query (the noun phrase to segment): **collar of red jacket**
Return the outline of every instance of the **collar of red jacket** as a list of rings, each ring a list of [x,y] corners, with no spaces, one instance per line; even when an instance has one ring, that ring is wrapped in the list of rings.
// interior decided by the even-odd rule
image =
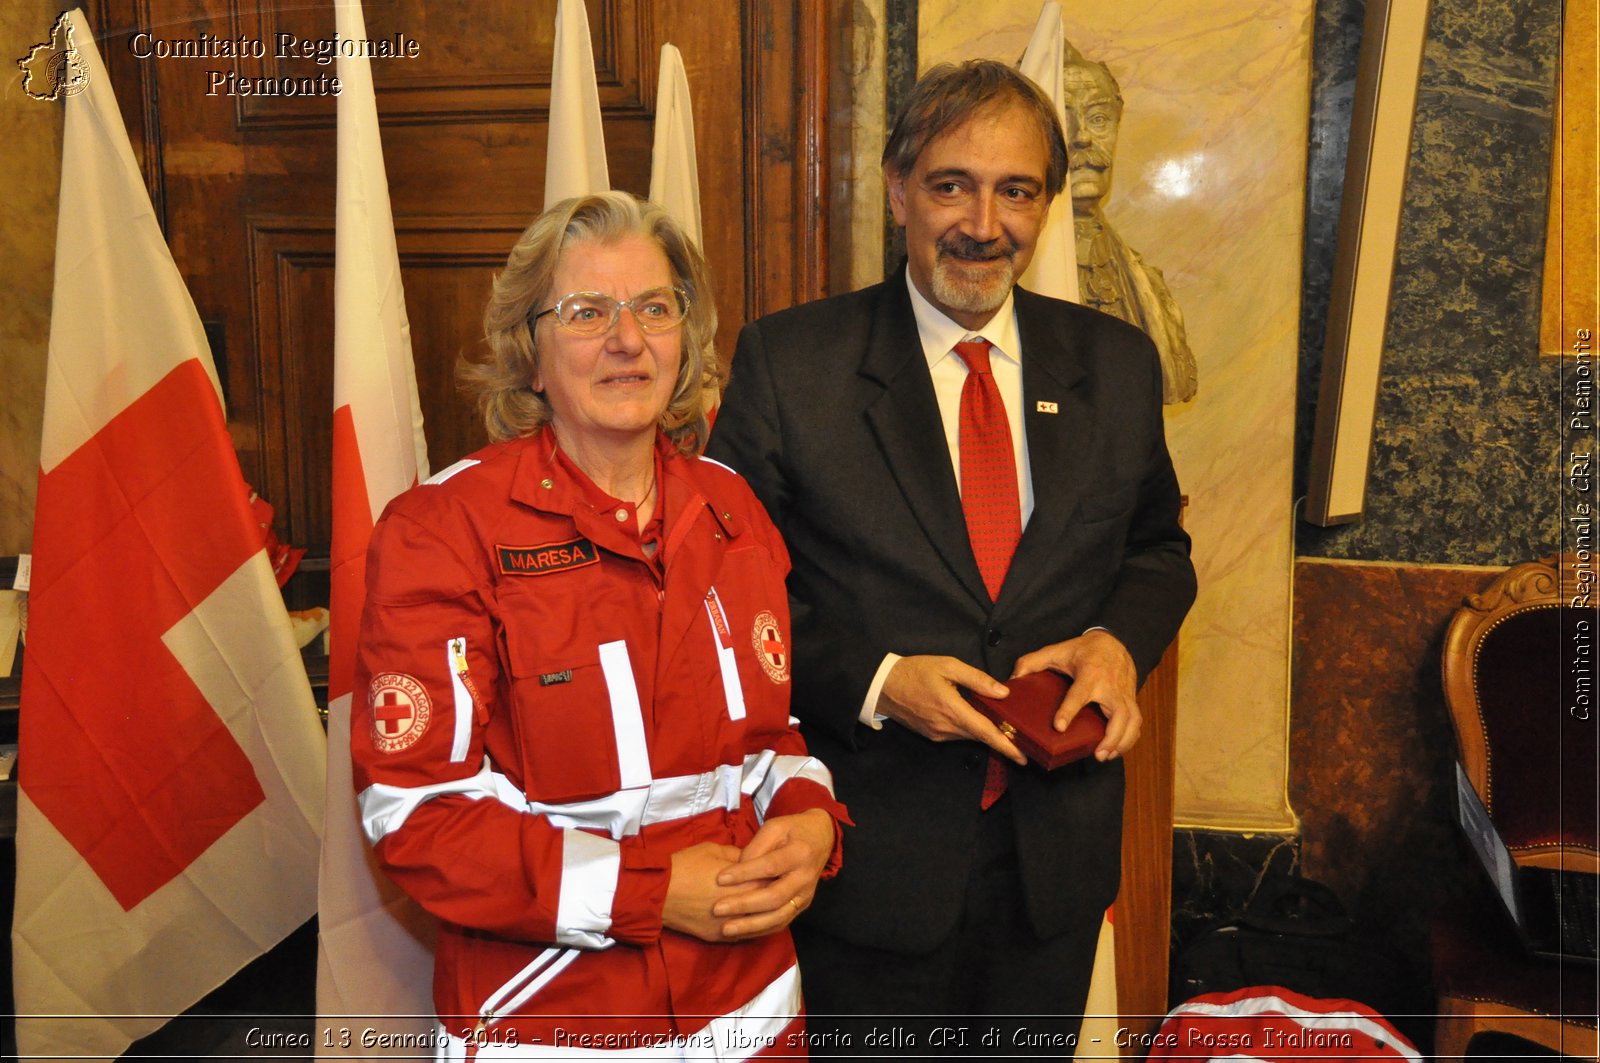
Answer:
[[[556,444],[554,432],[541,428],[519,442],[523,447],[511,492],[513,500],[538,510],[572,517],[580,533],[613,552],[632,553],[638,541],[632,534],[634,505],[614,498],[599,488]],[[719,493],[710,482],[713,476],[728,474],[691,456],[684,456],[663,432],[657,431],[655,450],[658,505],[664,505],[664,560],[668,559],[703,507],[731,540],[745,531],[746,519],[732,508],[711,502]],[[628,516],[620,522],[615,515],[620,508]]]

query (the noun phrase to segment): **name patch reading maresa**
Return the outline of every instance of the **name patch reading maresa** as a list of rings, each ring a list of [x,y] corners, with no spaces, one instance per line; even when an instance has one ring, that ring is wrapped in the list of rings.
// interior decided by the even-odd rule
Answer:
[[[528,547],[497,545],[500,573],[507,575],[537,576],[591,565],[598,562],[598,552],[594,542],[580,537],[571,540]]]

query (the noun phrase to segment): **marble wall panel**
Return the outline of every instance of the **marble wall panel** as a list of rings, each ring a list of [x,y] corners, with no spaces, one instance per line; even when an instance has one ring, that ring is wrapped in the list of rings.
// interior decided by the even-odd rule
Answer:
[[[1253,834],[1183,829],[1175,832],[1173,855],[1173,902],[1171,943],[1175,956],[1207,930],[1236,920],[1267,881],[1299,873],[1299,836],[1282,834]]]
[[[1433,0],[1397,253],[1396,272],[1381,379],[1365,520],[1330,530],[1301,525],[1298,553],[1304,556],[1425,563],[1511,564],[1549,553],[1557,543],[1560,364],[1538,361],[1539,297],[1561,6],[1533,0]],[[1338,142],[1340,120],[1346,123],[1359,39],[1360,0],[1319,0],[1314,114],[1328,113],[1328,138],[1313,138],[1300,408],[1302,441],[1314,412],[1332,249],[1327,208],[1342,180],[1344,145]]]
[[[1268,831],[1294,825],[1285,794],[1293,416],[1310,76],[1311,0],[1241,0],[1221,6],[1206,0],[1168,0],[1153,5],[1062,5],[1068,37],[1083,54],[1109,64],[1126,102],[1107,217],[1130,245],[1161,269],[1186,318],[1189,342],[1199,366],[1199,392],[1193,401],[1168,407],[1168,440],[1190,505],[1187,513],[1201,589],[1181,642],[1176,807],[1180,823]],[[918,66],[981,55],[1013,60],[1021,54],[1039,11],[1039,0],[920,0]]]

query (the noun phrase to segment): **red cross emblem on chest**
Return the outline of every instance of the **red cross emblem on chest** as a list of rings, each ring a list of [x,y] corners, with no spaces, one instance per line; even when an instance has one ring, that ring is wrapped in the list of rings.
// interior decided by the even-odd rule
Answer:
[[[756,616],[753,627],[752,642],[763,669],[771,680],[777,683],[787,682],[789,674],[789,665],[786,647],[777,617],[771,611],[763,611]]]

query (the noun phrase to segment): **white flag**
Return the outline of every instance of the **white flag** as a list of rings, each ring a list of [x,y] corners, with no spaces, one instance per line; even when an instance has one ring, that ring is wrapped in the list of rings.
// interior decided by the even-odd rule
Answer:
[[[311,692],[230,440],[202,324],[160,231],[90,27],[76,10],[66,17],[83,89],[66,99],[59,220],[20,735],[16,896],[12,940],[19,1057],[111,1058],[188,1007],[313,916],[326,749]]]
[[[669,43],[661,46],[649,199],[663,207],[697,246],[703,246],[695,135],[689,86],[681,54],[675,46]]]
[[[419,1035],[433,1028],[431,989],[433,921],[380,872],[362,834],[352,781],[349,749],[355,646],[365,595],[365,555],[374,523],[389,500],[427,476],[427,457],[369,58],[340,54],[337,67],[342,89],[337,105],[338,158],[335,285],[334,404],[327,807],[319,889],[318,1027]],[[335,1037],[315,1039],[319,1058],[415,1054],[407,1049],[372,1047]],[[366,39],[360,0],[336,0],[336,28],[342,40]]]
[[[1067,188],[1054,198],[1032,262],[1019,283],[1035,293],[1080,303],[1074,222],[1069,179]],[[1081,1060],[1115,1054],[1116,1033],[1119,1024],[1113,925],[1108,913],[1103,919],[1076,1057]],[[1066,116],[1063,80],[1065,41],[1061,12],[1058,0],[1045,0],[1030,40],[1019,65],[1020,71],[1039,86],[1054,105],[1065,136],[1071,135]]]
[[[1020,281],[1022,286],[1036,293],[1080,303],[1075,231],[1069,182],[1068,187],[1053,200],[1032,261]],[[1019,64],[1020,71],[1038,85],[1052,102],[1065,135],[1071,135],[1066,116],[1063,71],[1065,44],[1060,7],[1056,0],[1048,0],[1043,5],[1031,39]]]
[[[610,189],[590,32],[583,0],[559,0],[557,8],[545,178],[545,208],[571,197],[606,191]]]

